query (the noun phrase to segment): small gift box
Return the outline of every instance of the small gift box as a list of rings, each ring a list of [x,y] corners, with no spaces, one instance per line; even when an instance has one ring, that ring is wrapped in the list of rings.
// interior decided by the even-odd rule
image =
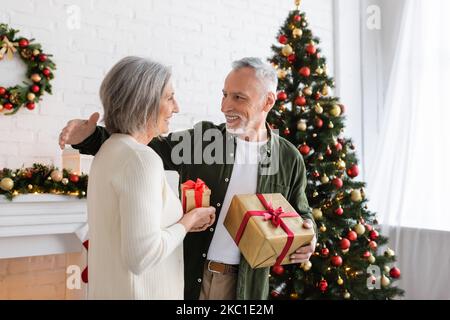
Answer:
[[[314,230],[303,228],[303,219],[295,211],[286,199],[280,194],[256,194],[251,195],[235,195],[232,200],[231,204],[224,222],[226,228],[238,246],[243,255],[252,268],[258,268],[279,265],[290,264],[289,256],[300,247],[311,242],[314,236]]]
[[[211,191],[201,179],[197,179],[196,182],[190,180],[186,182],[181,185],[182,195],[182,199],[183,209],[184,213],[188,212],[195,208],[204,207],[210,207],[210,199]]]

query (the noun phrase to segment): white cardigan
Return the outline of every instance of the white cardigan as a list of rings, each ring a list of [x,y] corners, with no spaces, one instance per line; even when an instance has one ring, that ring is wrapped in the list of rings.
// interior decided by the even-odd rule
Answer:
[[[113,134],[102,146],[93,161],[89,177],[88,192],[88,216],[90,244],[88,259],[89,271],[89,280],[88,295],[89,299],[183,299],[184,283],[183,256],[182,242],[186,234],[184,226],[178,223],[182,215],[182,208],[179,200],[173,192],[166,180],[162,160],[151,148],[139,143],[129,135]]]

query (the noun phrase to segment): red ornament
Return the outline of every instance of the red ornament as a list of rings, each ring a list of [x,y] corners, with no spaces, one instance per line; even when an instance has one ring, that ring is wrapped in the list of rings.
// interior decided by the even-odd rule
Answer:
[[[293,18],[294,21],[296,22],[300,22],[302,19],[303,18],[299,15],[295,15]]]
[[[347,171],[347,175],[352,178],[353,178],[357,177],[359,173],[359,169],[357,165],[355,164],[351,166]]]
[[[31,90],[32,92],[37,93],[40,91],[40,87],[37,85],[33,85],[32,87],[31,85]]]
[[[316,56],[317,59],[320,59],[321,56],[320,53],[317,53]]]
[[[318,92],[316,93],[314,98],[316,99],[314,100],[318,100],[322,97],[321,96],[320,92]]]
[[[373,229],[373,227],[371,225],[367,224],[365,224],[365,227],[367,231],[372,231]]]
[[[288,39],[285,35],[281,35],[278,37],[278,41],[282,44],[287,44],[288,40]]]
[[[74,183],[77,183],[79,180],[79,176],[75,174],[70,174],[69,176],[69,180]]]
[[[299,106],[305,106],[307,103],[306,98],[303,96],[298,96],[295,101],[295,104]]]
[[[337,151],[341,151],[342,149],[343,148],[341,143],[337,142],[335,146],[335,148]]]
[[[44,68],[42,71],[43,74],[48,77],[49,76],[51,75],[51,72],[48,68]]]
[[[39,55],[39,59],[42,63],[43,62],[47,61],[47,57],[48,58],[45,54],[41,54]]]
[[[363,258],[368,259],[371,255],[372,254],[368,251],[367,251],[363,253]]]
[[[299,148],[300,153],[305,156],[309,154],[310,152],[310,147],[308,145],[304,144]]]
[[[396,279],[400,277],[401,273],[399,268],[395,267],[393,267],[390,271],[390,273],[389,273],[391,277]]]
[[[280,276],[284,274],[284,267],[280,265],[277,265],[272,267],[272,273],[277,274],[275,275],[280,275]]]
[[[330,156],[332,153],[331,149],[328,147],[327,148],[327,149],[325,153],[327,156]]]
[[[0,96],[2,96],[6,93],[6,89],[4,87],[0,87]]]
[[[316,49],[314,45],[310,44],[309,43],[306,47],[306,52],[311,55],[315,54],[316,53]]]
[[[285,136],[287,136],[291,133],[290,132],[289,128],[286,128],[283,132]]]
[[[321,251],[322,256],[327,257],[329,254],[329,249],[325,247],[325,249],[324,247]]]
[[[287,99],[287,95],[284,91],[280,91],[282,92],[279,92],[277,98],[278,100],[283,101]]]
[[[343,184],[343,183],[342,179],[338,178],[334,178],[332,181],[333,185],[338,189],[342,188]]]
[[[316,118],[315,121],[315,126],[320,129],[323,125],[323,120],[320,118]]]
[[[342,257],[338,256],[340,255],[336,255],[331,258],[331,262],[333,266],[338,267],[342,265],[343,261]]]
[[[290,63],[294,63],[296,59],[296,55],[294,54],[290,54],[287,58],[287,59]]]
[[[355,241],[357,238],[357,233],[354,231],[352,230],[348,232],[347,237],[350,241]]]
[[[318,288],[319,286],[320,292],[321,290],[323,294],[327,289],[328,285],[328,284],[326,280],[321,280],[319,283]]]
[[[340,247],[342,250],[346,250],[350,248],[351,243],[347,238],[343,238],[340,242]]]
[[[312,175],[313,175],[314,178],[319,178],[320,176],[319,172],[318,171],[314,171]]]
[[[343,215],[343,211],[344,212],[342,207],[340,207],[335,210],[335,214],[339,216]]]
[[[304,77],[309,77],[311,73],[310,68],[308,67],[302,67],[299,71],[300,75],[302,75]]]
[[[371,241],[369,242],[369,246],[372,250],[376,250],[377,248],[377,243],[375,241]]]
[[[31,102],[30,102],[26,104],[26,108],[30,110],[34,110],[35,108],[35,103]]]
[[[21,39],[19,42],[19,46],[22,48],[28,47],[29,45],[29,41],[26,39]]]
[[[4,106],[5,109],[8,110],[12,110],[14,106],[10,103],[5,103]]]
[[[370,239],[373,240],[377,240],[379,236],[379,234],[376,230],[372,230],[369,235]]]

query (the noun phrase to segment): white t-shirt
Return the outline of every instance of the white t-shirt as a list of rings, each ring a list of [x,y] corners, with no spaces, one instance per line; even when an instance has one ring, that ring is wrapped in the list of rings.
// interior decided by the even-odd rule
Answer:
[[[223,223],[227,214],[233,196],[237,194],[255,194],[257,189],[257,183],[259,152],[260,147],[268,142],[250,142],[237,138],[236,143],[235,160],[232,173],[227,191],[222,205],[214,235],[208,251],[207,259],[223,263],[236,265],[240,263],[240,251],[232,238],[226,229]]]

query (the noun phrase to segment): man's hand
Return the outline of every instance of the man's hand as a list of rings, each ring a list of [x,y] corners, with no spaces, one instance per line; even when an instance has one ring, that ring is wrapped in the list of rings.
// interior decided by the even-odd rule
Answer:
[[[95,132],[96,126],[100,116],[98,112],[92,114],[88,120],[75,119],[68,122],[65,128],[61,132],[59,138],[59,144],[61,149],[63,150],[66,144],[74,145],[82,142],[91,135]]]
[[[315,235],[310,244],[304,246],[296,250],[295,253],[290,256],[290,259],[291,263],[302,263],[308,261],[315,250],[317,241]],[[312,229],[313,225],[312,221],[308,219],[303,222],[303,227],[308,229]]]

